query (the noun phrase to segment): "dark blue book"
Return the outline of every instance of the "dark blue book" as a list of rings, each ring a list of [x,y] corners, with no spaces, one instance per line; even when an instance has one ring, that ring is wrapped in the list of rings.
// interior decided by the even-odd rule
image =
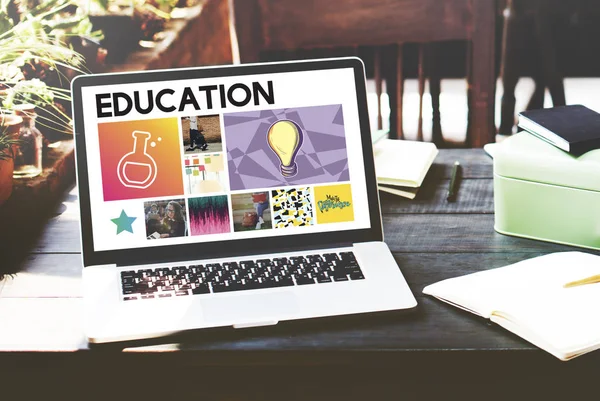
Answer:
[[[518,126],[539,138],[569,153],[577,156],[594,149],[600,148],[600,114],[582,105],[568,105],[553,108],[525,111],[519,114]]]

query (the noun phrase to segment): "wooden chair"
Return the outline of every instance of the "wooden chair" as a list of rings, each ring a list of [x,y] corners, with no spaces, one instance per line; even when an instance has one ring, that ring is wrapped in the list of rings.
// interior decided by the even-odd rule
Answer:
[[[419,99],[417,134],[416,140],[423,141],[423,101],[426,81],[428,78],[432,105],[432,141],[439,147],[445,147],[441,127],[440,103],[441,81],[437,66],[438,58],[438,43],[419,43],[418,48],[417,72]],[[400,139],[404,139],[402,110],[403,106],[403,92],[405,75],[403,66],[404,60],[402,43],[391,47],[392,62],[383,74],[388,87],[392,89],[389,94],[390,98],[390,107],[394,112],[390,119],[390,128],[391,136]],[[376,88],[380,88],[381,84],[377,84],[377,80],[381,78],[382,74],[377,72],[381,67],[378,62],[377,56],[374,63]],[[381,114],[381,105],[378,101],[378,121]],[[379,99],[381,91],[376,91]],[[377,48],[376,54],[383,49]],[[381,129],[379,123],[377,128]]]
[[[494,68],[494,46],[495,0],[457,0],[442,2],[435,0],[330,0],[326,1],[308,0],[301,2],[294,0],[230,0],[230,8],[234,62],[252,62],[261,61],[261,54],[268,51],[307,49],[329,47],[378,46],[394,45],[400,50],[403,43],[427,43],[450,40],[468,40],[470,44],[469,71],[470,82],[469,127],[467,135],[467,146],[480,147],[496,139],[493,119],[495,79]],[[389,77],[388,88],[392,110],[390,136],[398,136],[402,118],[402,51],[397,50],[392,65],[396,73]]]

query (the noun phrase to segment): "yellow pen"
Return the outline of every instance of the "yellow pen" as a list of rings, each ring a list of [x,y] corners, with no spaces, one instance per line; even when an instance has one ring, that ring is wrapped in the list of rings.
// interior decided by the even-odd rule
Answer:
[[[597,275],[596,275],[585,278],[567,283],[563,285],[564,288],[568,288],[587,284],[599,283],[600,281],[600,274],[599,274]]]

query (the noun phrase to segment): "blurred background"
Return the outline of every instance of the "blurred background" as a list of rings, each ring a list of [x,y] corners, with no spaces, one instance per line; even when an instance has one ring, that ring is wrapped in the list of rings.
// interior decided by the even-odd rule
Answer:
[[[0,98],[2,111],[10,114],[18,103],[35,103],[38,109],[37,123],[47,143],[67,138],[70,133],[69,81],[78,74],[251,62],[345,56],[359,56],[366,65],[371,123],[373,131],[386,132],[392,137],[433,141],[440,147],[478,147],[515,132],[515,116],[524,109],[579,103],[600,111],[597,93],[600,86],[600,2],[593,0],[332,0],[325,1],[257,0],[2,0],[0,8]]]

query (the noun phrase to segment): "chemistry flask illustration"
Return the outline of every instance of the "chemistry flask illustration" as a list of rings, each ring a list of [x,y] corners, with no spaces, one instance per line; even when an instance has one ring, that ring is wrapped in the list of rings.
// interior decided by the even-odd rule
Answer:
[[[144,189],[149,187],[156,179],[158,169],[154,158],[147,153],[148,142],[151,137],[150,132],[138,131],[132,131],[133,143],[133,150],[129,153],[125,154],[120,160],[117,167],[117,174],[120,181],[125,187]],[[162,139],[158,138],[159,142]]]
[[[279,120],[272,124],[269,129],[267,135],[267,141],[270,147],[278,157],[280,161],[280,171],[282,176],[287,177],[292,177],[296,175],[298,171],[297,165],[295,161],[296,156],[303,142],[303,135],[302,130],[298,124],[290,120]]]

